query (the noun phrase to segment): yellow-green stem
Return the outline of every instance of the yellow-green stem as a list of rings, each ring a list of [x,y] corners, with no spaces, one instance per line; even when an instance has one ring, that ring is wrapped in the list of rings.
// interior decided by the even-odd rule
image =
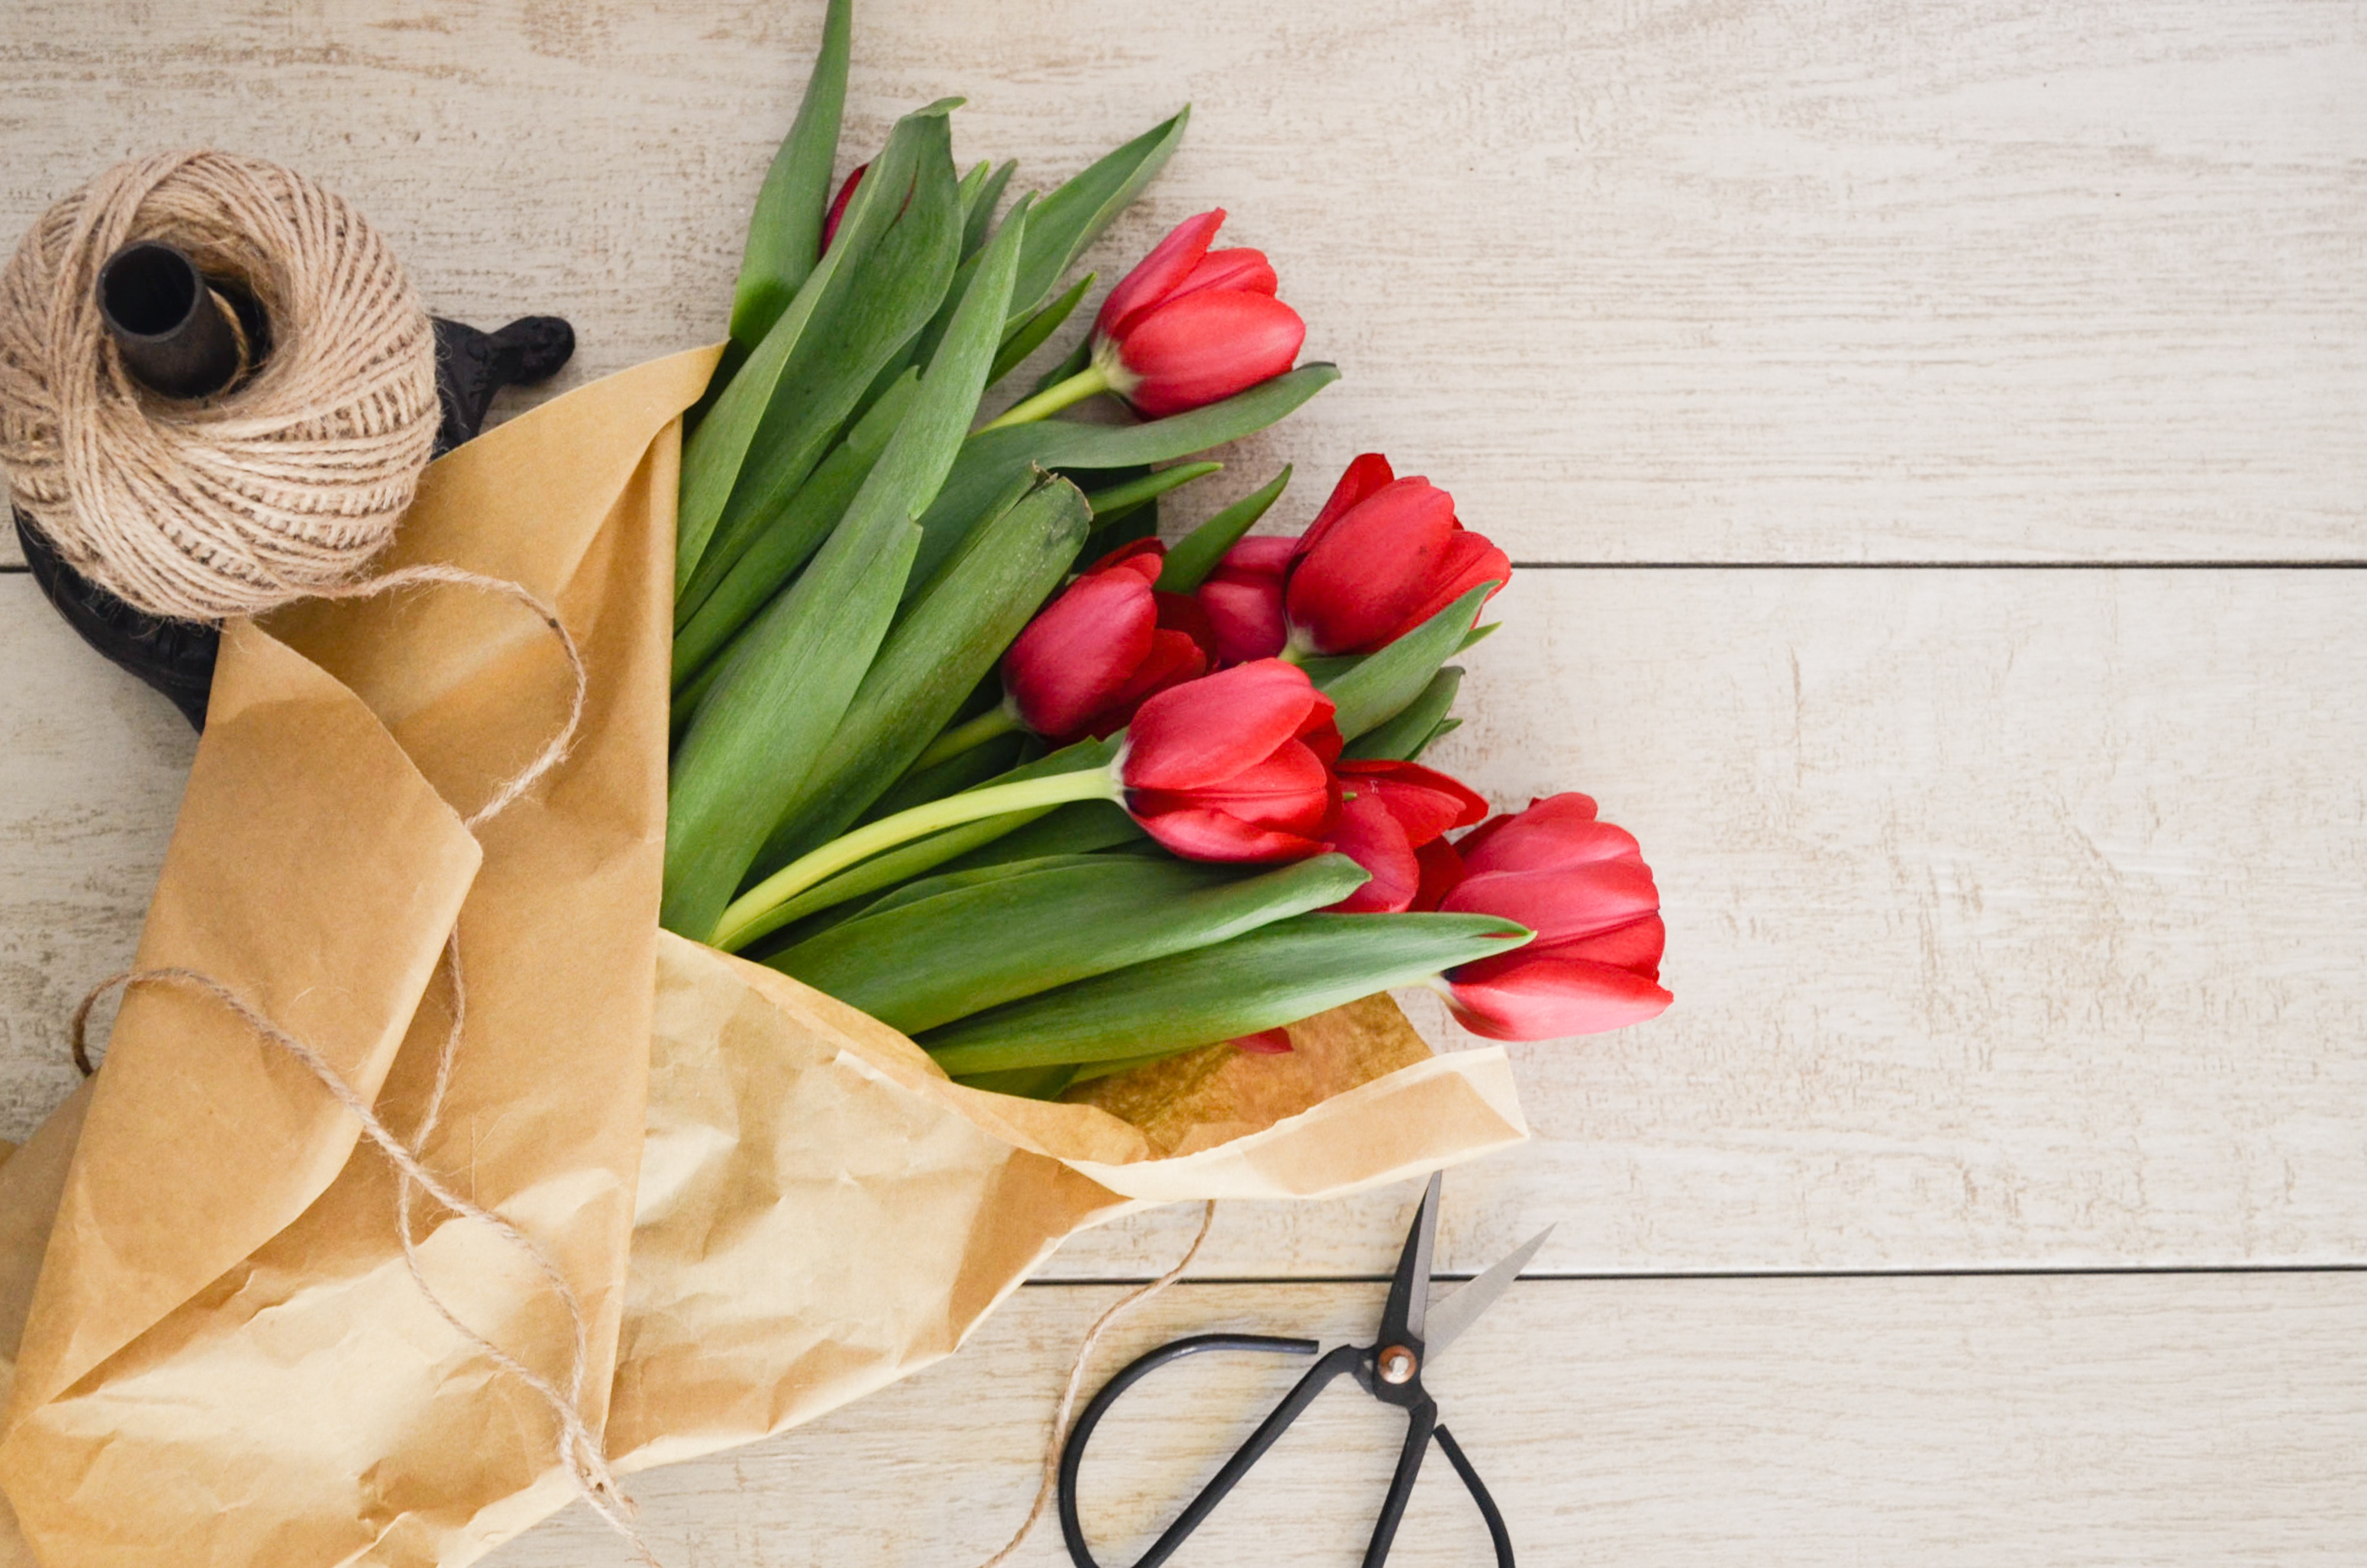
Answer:
[[[860,828],[802,856],[730,904],[719,923],[710,944],[731,953],[778,928],[782,920],[769,919],[798,894],[865,859],[913,839],[981,818],[1085,800],[1122,798],[1123,789],[1115,766],[1088,769],[980,788],[915,807]]]
[[[908,773],[919,773],[960,755],[982,744],[1024,728],[1017,717],[1004,705],[1000,705],[942,732],[912,764]]]
[[[1110,388],[1104,370],[1099,365],[1089,365],[1084,369],[1048,389],[1021,401],[982,428],[991,430],[1038,421]]]

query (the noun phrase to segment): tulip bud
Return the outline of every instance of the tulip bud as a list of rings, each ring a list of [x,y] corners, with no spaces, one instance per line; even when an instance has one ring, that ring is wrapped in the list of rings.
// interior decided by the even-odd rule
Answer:
[[[1104,385],[1146,416],[1161,417],[1218,401],[1290,369],[1304,341],[1305,322],[1275,296],[1279,281],[1263,254],[1252,249],[1208,249],[1226,215],[1217,209],[1181,223],[1113,289],[1097,317],[1091,362]]]
[[[1293,861],[1321,853],[1339,808],[1339,787],[1331,771],[1341,745],[1331,704],[1297,667],[1266,659],[1172,687],[1144,701],[1133,718],[1117,766],[1127,808],[1148,833],[1172,851],[1191,859],[1240,862]]]
[[[1284,615],[1284,586],[1287,570],[1296,554],[1297,540],[1288,537],[1261,536],[1243,539],[1228,550],[1196,592],[1196,598],[1210,625],[1214,649],[1220,662],[1229,665],[1279,656],[1286,646],[1287,631]]]
[[[1331,910],[1338,913],[1400,912],[1418,907],[1426,882],[1436,883],[1437,871],[1425,866],[1420,852],[1443,840],[1446,831],[1478,822],[1488,814],[1484,797],[1442,773],[1410,762],[1383,760],[1353,760],[1337,764],[1344,798],[1340,817],[1328,839],[1331,848],[1347,854],[1370,874],[1371,879]],[[1428,908],[1434,908],[1444,889],[1435,889]]]
[[[1290,647],[1302,655],[1366,654],[1390,643],[1485,582],[1503,583],[1510,576],[1510,559],[1492,542],[1459,524],[1451,495],[1420,478],[1395,479],[1386,457],[1371,453],[1355,458],[1298,546],[1285,582],[1284,605]]]
[[[1451,968],[1438,984],[1459,1020],[1475,1032],[1501,1040],[1535,1040],[1605,1031],[1651,1018],[1669,1006],[1672,997],[1657,983],[1665,937],[1656,885],[1632,834],[1597,819],[1595,802],[1581,794],[1564,794],[1535,801],[1527,811],[1493,818],[1455,845],[1464,874],[1438,903],[1444,912],[1491,914],[1523,923],[1538,933],[1527,947]]]
[[[1090,568],[1025,628],[1004,655],[1002,670],[1008,712],[1025,728],[1062,744],[1088,735],[1102,739],[1125,727],[1145,699],[1179,682],[1195,678],[1208,669],[1206,618],[1187,595],[1158,593],[1153,587],[1163,564],[1163,547],[1155,540],[1139,540],[1122,547]]]

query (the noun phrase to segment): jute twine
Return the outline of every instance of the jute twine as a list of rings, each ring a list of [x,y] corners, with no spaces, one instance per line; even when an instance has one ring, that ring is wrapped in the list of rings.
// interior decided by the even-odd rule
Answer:
[[[120,973],[95,987],[75,1010],[69,1031],[75,1063],[86,1076],[95,1070],[86,1043],[89,1017],[96,1000],[117,987],[166,984],[207,997],[302,1066],[357,1121],[360,1132],[400,1173],[396,1210],[398,1237],[409,1277],[431,1307],[481,1355],[527,1388],[549,1411],[557,1427],[556,1457],[588,1506],[627,1540],[645,1564],[657,1562],[632,1521],[635,1509],[606,1460],[602,1438],[583,1415],[583,1395],[590,1368],[588,1319],[578,1293],[546,1249],[510,1221],[469,1199],[425,1163],[425,1151],[440,1121],[466,1026],[466,992],[458,925],[447,937],[444,962],[448,973],[449,1013],[424,1111],[409,1140],[399,1137],[329,1059],[219,980],[189,968],[167,967]],[[455,1215],[487,1226],[529,1263],[564,1312],[570,1329],[568,1366],[557,1380],[538,1371],[468,1324],[452,1310],[428,1280],[418,1255],[413,1216],[416,1191]],[[527,766],[507,780],[464,823],[472,831],[490,822],[557,767],[570,751],[584,715],[588,686],[586,670],[576,643],[554,610],[520,584],[455,568],[431,565],[402,569],[368,581],[329,589],[316,596],[348,600],[434,584],[467,587],[512,598],[536,612],[559,642],[573,679],[570,709],[559,733]]]
[[[1143,1304],[1178,1280],[1193,1262],[1211,1231],[1217,1205],[1215,1200],[1207,1200],[1195,1238],[1173,1268],[1116,1302],[1090,1326],[1075,1354],[1048,1435],[1039,1485],[1030,1509],[1014,1536],[1002,1548],[980,1564],[980,1568],[1003,1568],[1027,1540],[1056,1495],[1062,1454],[1091,1357],[1106,1332],[1118,1319]]]
[[[168,619],[211,620],[262,612],[349,581],[388,541],[429,457],[439,417],[432,327],[390,247],[350,205],[301,175],[269,163],[207,150],[158,154],[118,165],[49,209],[27,234],[0,280],[0,462],[20,507],[74,570],[137,608]],[[134,239],[177,245],[209,276],[236,280],[252,293],[270,321],[269,352],[255,374],[215,398],[181,402],[143,390],[128,377],[98,311],[96,276],[111,254]]]

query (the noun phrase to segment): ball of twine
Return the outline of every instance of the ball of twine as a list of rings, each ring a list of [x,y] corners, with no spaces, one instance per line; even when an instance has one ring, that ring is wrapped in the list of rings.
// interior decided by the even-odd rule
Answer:
[[[0,280],[0,459],[19,506],[75,570],[139,609],[167,618],[206,620],[258,613],[350,581],[388,541],[430,455],[439,417],[431,324],[386,242],[345,201],[289,170],[258,160],[201,150],[161,154],[119,164],[51,209],[26,236]],[[128,376],[100,316],[96,280],[109,255],[130,240],[164,241],[187,253],[203,274],[243,285],[269,318],[269,353],[254,375],[218,397],[180,402],[143,389]]]

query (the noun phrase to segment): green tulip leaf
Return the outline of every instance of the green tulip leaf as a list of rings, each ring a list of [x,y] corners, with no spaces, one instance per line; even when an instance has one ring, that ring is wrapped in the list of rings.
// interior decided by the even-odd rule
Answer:
[[[1465,637],[1495,583],[1478,586],[1428,620],[1379,650],[1358,659],[1345,670],[1315,677],[1317,684],[1335,703],[1337,726],[1343,739],[1352,741],[1398,715],[1422,695],[1444,660],[1465,646]]]
[[[676,595],[687,592],[733,492],[775,397],[826,298],[837,299],[831,285],[856,268],[850,257],[869,251],[871,239],[904,216],[901,204],[918,183],[923,145],[933,146],[949,172],[949,130],[945,123],[946,106],[934,106],[900,122],[844,216],[841,239],[804,278],[792,298],[722,389],[685,444],[677,527]]]
[[[767,917],[767,929],[775,931],[851,900],[889,889],[981,849],[1061,807],[1007,813],[955,827],[901,845],[853,866],[787,901]],[[1109,741],[1083,741],[986,781],[995,785],[1074,771],[1107,767],[1117,749]]]
[[[1460,667],[1449,666],[1438,670],[1416,698],[1390,718],[1350,741],[1342,753],[1348,758],[1411,761],[1433,739],[1457,694],[1464,672]]]
[[[1120,514],[1202,477],[1220,471],[1224,465],[1211,461],[1173,465],[1121,484],[1087,493],[1086,499],[1098,529]]]
[[[1060,278],[1163,167],[1182,141],[1191,114],[1188,107],[1102,158],[1052,191],[1039,204],[1014,290],[1014,306],[1031,313],[1051,295]]]
[[[1306,914],[1276,921],[1237,938],[1120,969],[966,1018],[917,1037],[945,1071],[957,1075],[1138,1057],[1237,1037],[1287,1024],[1391,987],[1419,984],[1455,965],[1510,950],[1531,938],[1528,929],[1489,917],[1433,914],[1359,915]]]
[[[861,916],[768,960],[769,964],[907,1032],[918,1032],[998,1005],[1110,972],[1206,946],[1343,899],[1368,877],[1351,859],[1336,853],[1247,876],[1240,868],[1161,858],[1078,856],[1032,862],[943,879],[949,886],[882,902]]]
[[[990,385],[1000,381],[1036,351],[1064,323],[1096,279],[1097,275],[1088,272],[1063,294],[1023,321],[1001,348],[988,377]]]
[[[1023,201],[991,242],[909,410],[840,523],[805,573],[752,624],[692,720],[671,773],[662,924],[694,940],[706,941],[783,808],[798,793],[847,710],[891,625],[918,543],[915,521],[942,486],[972,415],[1001,331],[1026,220]]]
[[[678,688],[685,687],[813,554],[842,517],[909,407],[919,376],[909,369],[897,379],[798,489],[796,495],[694,610],[687,598],[678,606],[672,673]]]
[[[1033,467],[1066,471],[1121,468],[1176,460],[1249,435],[1276,423],[1339,378],[1336,366],[1312,362],[1224,400],[1167,418],[1128,425],[1095,425],[1070,420],[1049,420],[981,432],[966,443],[937,502],[922,519],[925,539],[918,570],[925,576],[958,544],[961,534],[1014,475]]]
[[[1458,718],[1449,718],[1440,721],[1405,760],[1417,762],[1423,753],[1439,739],[1463,725],[1464,721]]]
[[[1010,160],[983,175],[975,190],[968,189],[968,182],[965,181],[964,228],[962,255],[966,261],[977,253],[985,243],[996,209],[1017,167],[1016,160]],[[986,171],[987,165],[982,163],[978,170]]]
[[[921,118],[918,165],[900,203],[895,170],[884,155],[878,166],[881,199],[857,220],[853,208],[873,190],[873,178],[866,177],[832,251],[848,250],[847,260],[829,279],[796,353],[780,376],[696,570],[679,598],[693,612],[784,512],[873,384],[944,299],[958,249],[958,216],[946,119],[941,115]]]
[[[1287,465],[1263,487],[1210,516],[1168,551],[1156,587],[1161,592],[1192,592],[1211,574],[1225,555],[1256,524],[1285,490],[1294,470]]]
[[[760,857],[766,863],[784,863],[838,836],[905,773],[1065,576],[1086,540],[1090,516],[1083,495],[1066,480],[1037,474],[976,530],[893,627],[823,754],[785,808]]]
[[[848,78],[852,0],[828,0],[821,45],[798,113],[765,176],[751,217],[741,272],[736,285],[730,327],[731,343],[745,355],[767,334],[816,264],[828,205]]]

